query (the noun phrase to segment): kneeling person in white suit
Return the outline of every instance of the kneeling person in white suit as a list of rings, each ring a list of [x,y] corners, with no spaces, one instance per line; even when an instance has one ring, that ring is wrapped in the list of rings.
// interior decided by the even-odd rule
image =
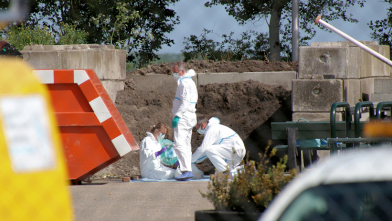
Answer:
[[[176,170],[165,166],[162,164],[159,157],[166,149],[162,149],[159,140],[164,138],[164,137],[167,132],[166,126],[162,123],[158,123],[151,128],[150,132],[147,132],[147,136],[142,141],[140,145],[140,163],[141,175],[143,178],[158,179],[174,179]]]
[[[246,153],[246,149],[242,140],[237,133],[228,127],[220,124],[220,119],[213,117],[208,120],[206,118],[202,118],[198,119],[197,123],[196,128],[199,134],[204,134],[204,138],[202,143],[192,155],[192,163],[199,163],[207,158],[209,158],[212,163],[219,172],[223,172],[229,170],[240,168],[239,164],[240,164],[244,157]]]

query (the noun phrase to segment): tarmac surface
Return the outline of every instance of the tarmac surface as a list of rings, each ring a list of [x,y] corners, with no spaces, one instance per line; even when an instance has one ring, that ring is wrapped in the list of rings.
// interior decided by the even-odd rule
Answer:
[[[84,221],[95,220],[93,221],[122,220],[158,220],[162,221],[169,220],[195,220],[195,210],[214,210],[213,205],[206,198],[202,198],[199,190],[204,193],[207,192],[208,181],[172,182],[124,182],[120,179],[111,179],[109,180],[95,180],[91,183],[87,183],[83,182],[82,185],[74,185],[70,186],[70,191],[72,195],[72,201],[74,216],[76,221]]]

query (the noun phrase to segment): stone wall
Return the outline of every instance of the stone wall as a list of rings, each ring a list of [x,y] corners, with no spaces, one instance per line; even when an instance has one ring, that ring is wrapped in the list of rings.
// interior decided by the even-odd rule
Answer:
[[[124,89],[124,81],[126,77],[126,51],[115,49],[113,45],[82,44],[80,45],[41,45],[27,46],[20,52],[23,54],[24,60],[30,64],[35,69],[93,69],[101,81],[113,102],[115,102],[117,92]]]

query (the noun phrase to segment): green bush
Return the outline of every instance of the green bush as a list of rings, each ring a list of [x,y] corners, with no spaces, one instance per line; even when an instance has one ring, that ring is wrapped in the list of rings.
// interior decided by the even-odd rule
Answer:
[[[72,25],[61,23],[60,24],[59,30],[55,30],[49,27],[37,25],[33,26],[25,26],[24,24],[18,25],[14,25],[12,24],[6,27],[0,34],[2,38],[14,46],[18,50],[23,50],[24,46],[37,44],[50,45],[82,44],[86,43],[86,38],[88,33],[84,31],[76,29],[76,25]]]
[[[269,161],[266,156],[270,157],[276,154],[276,149],[272,149],[268,155],[271,143],[269,141],[269,145],[263,155],[260,155],[261,159],[259,163],[252,161],[247,162],[244,166],[244,170],[240,171],[238,175],[231,180],[230,179],[230,174],[220,173],[216,172],[215,175],[211,175],[207,193],[200,192],[203,198],[207,198],[214,206],[217,211],[234,211],[257,212],[262,212],[287,183],[294,178],[297,173],[295,169],[289,171],[289,175],[284,173],[287,162],[287,155],[275,166],[269,165]]]

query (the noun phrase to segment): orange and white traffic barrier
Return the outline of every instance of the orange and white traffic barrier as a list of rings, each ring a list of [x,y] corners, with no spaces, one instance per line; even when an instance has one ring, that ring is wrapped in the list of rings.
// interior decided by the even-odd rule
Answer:
[[[115,106],[93,70],[34,70],[42,83],[48,86],[61,134],[71,180],[80,181],[109,165],[131,151],[139,149],[139,147]]]

